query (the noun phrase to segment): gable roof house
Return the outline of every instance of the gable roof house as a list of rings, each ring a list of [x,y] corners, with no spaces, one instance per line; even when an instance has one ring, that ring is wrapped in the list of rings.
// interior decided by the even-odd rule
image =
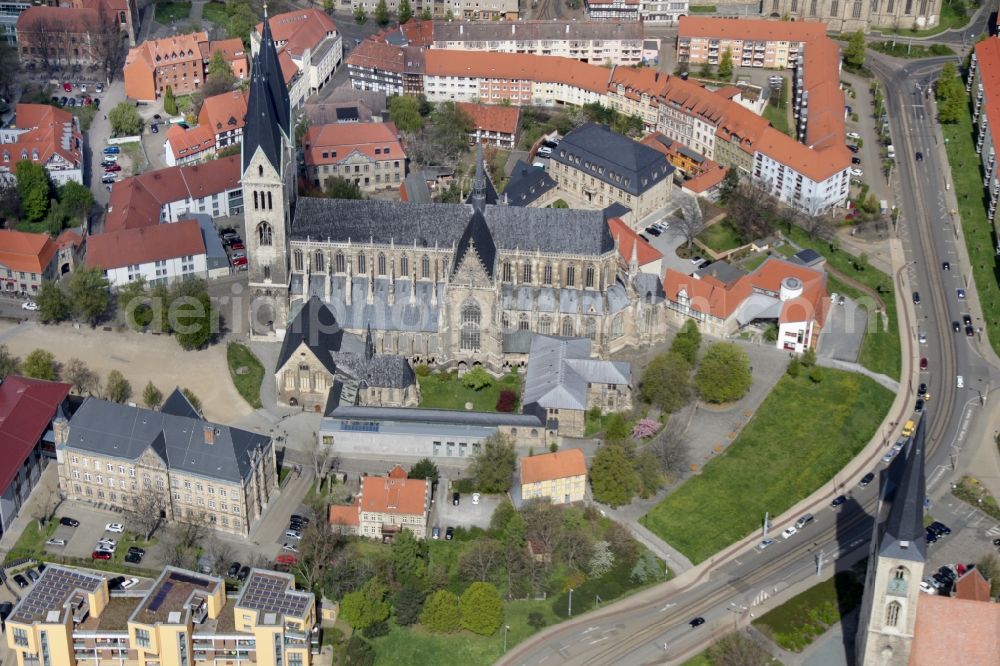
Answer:
[[[202,31],[145,41],[128,52],[124,67],[125,95],[131,99],[143,101],[154,101],[163,95],[168,85],[176,96],[197,91],[206,79],[208,65],[215,51],[221,51],[236,78],[243,80],[248,74],[249,62],[241,40],[237,38],[215,41],[210,41],[206,32]]]
[[[15,111],[15,118],[12,127],[0,129],[0,176],[6,179],[12,179],[18,162],[25,160],[44,166],[52,180],[58,185],[71,181],[82,184],[83,154],[82,133],[77,119],[68,111],[46,104],[17,104]]]
[[[43,280],[56,278],[58,271],[58,246],[47,233],[34,233],[5,229],[1,229],[0,234],[0,290],[10,293],[22,292],[32,295],[37,293]]]
[[[556,452],[519,458],[520,497],[521,501],[539,498],[546,498],[557,504],[582,501],[585,497],[587,469],[585,458],[582,449],[560,449]]]
[[[397,465],[385,476],[365,476],[362,480],[360,492],[353,505],[330,505],[328,519],[333,527],[347,533],[378,539],[390,538],[404,529],[410,530],[417,539],[426,539],[430,503],[431,485],[422,479],[408,479],[401,466]]]
[[[205,98],[200,111],[197,126],[185,128],[178,124],[171,124],[166,133],[165,150],[165,160],[168,166],[182,165],[207,159],[215,155],[217,151],[240,142],[247,113],[248,91],[236,90]]]
[[[336,123],[309,127],[302,141],[306,176],[315,187],[325,188],[332,179],[338,177],[356,184],[361,190],[366,192],[391,187],[399,187],[405,177],[407,156],[403,149],[398,131],[393,123],[374,122],[370,123]]]

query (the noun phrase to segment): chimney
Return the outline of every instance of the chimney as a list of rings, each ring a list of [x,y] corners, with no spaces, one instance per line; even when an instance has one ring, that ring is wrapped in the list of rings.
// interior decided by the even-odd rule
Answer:
[[[204,442],[207,445],[214,445],[215,439],[215,430],[214,425],[210,424],[206,424],[203,426]]]

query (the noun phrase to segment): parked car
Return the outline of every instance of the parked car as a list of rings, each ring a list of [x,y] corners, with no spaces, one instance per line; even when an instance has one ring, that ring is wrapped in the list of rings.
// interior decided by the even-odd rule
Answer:
[[[119,523],[108,523],[105,527],[105,531],[116,533],[124,533],[124,526]]]
[[[695,256],[690,259],[691,263],[695,265],[696,265],[700,264],[703,260],[703,258],[699,256]]]
[[[0,602],[0,621],[4,621],[11,613],[14,607],[14,604],[10,602]]]
[[[142,559],[143,555],[139,553],[130,552],[125,555],[124,560],[127,563],[136,564],[140,564]]]
[[[51,538],[46,541],[46,545],[58,547],[64,547],[67,543],[65,539],[57,538]]]
[[[912,300],[915,306],[916,305],[920,305],[921,302],[921,298],[919,292],[915,291],[914,291],[912,295]]]
[[[480,493],[476,492],[472,494],[472,501],[473,505],[477,505],[480,503],[481,495]]]
[[[93,560],[110,560],[114,554],[108,551],[99,550],[95,550],[91,556]]]
[[[127,590],[137,585],[140,581],[136,578],[128,578],[121,583],[121,589]]]
[[[946,536],[951,534],[951,529],[944,524],[939,521],[934,521],[927,527],[933,531],[940,536]]]
[[[650,234],[654,236],[660,236],[662,233],[659,229],[653,226],[652,226],[645,228],[645,232]]]
[[[922,580],[920,584],[920,591],[926,594],[933,595],[937,593],[936,588],[930,583],[926,580]]]
[[[953,321],[952,323],[952,327],[954,332],[958,332],[961,330],[961,326],[958,321]]]
[[[796,522],[795,527],[798,529],[802,529],[810,523],[814,522],[815,518],[811,513],[807,513],[800,517]]]
[[[244,255],[243,257],[238,257],[234,258],[232,263],[234,267],[241,268],[245,268],[249,265],[247,259]]]
[[[30,301],[26,301],[21,306],[23,310],[33,311],[37,311],[39,309],[37,303]]]
[[[118,172],[122,170],[121,166],[117,164],[116,164],[109,166],[105,167],[105,173],[109,173]]]
[[[449,526],[446,530],[445,537],[446,540],[452,540],[454,536],[454,527]]]
[[[114,154],[115,155],[119,154],[121,150],[119,146],[106,146],[102,152],[106,155],[110,155]]]
[[[790,526],[782,532],[782,538],[786,540],[790,538],[796,534],[798,530],[795,526]]]
[[[32,582],[36,582],[40,577],[39,573],[33,569],[29,567],[25,572],[27,576]]]
[[[226,574],[230,577],[235,577],[239,572],[241,568],[241,564],[234,561],[230,566]]]
[[[929,364],[927,357],[921,357],[920,362],[920,371],[924,371],[928,370]],[[923,341],[926,342],[926,336]]]
[[[887,463],[891,463],[894,458],[895,458],[899,451],[895,448],[891,448],[885,453],[882,458],[882,462]]]
[[[99,93],[103,92],[104,88],[104,84],[102,82],[98,82],[95,87],[95,91]]]
[[[151,126],[151,132],[154,134],[158,133],[158,124],[154,122]]]
[[[925,401],[921,398],[916,400],[914,408],[915,412],[919,413],[923,411],[925,405]]]
[[[144,549],[141,548],[136,546],[131,546],[128,550],[129,555],[130,554],[135,553],[141,556],[143,556],[145,553]]]
[[[285,542],[281,548],[283,551],[287,551],[295,553],[299,552],[297,546],[294,544],[289,542]]]
[[[70,517],[63,517],[59,519],[60,525],[71,527],[78,527],[80,523],[76,520]]]
[[[942,269],[946,271],[950,271],[950,262],[944,261],[946,262],[942,262]]]
[[[16,574],[13,578],[14,582],[18,585],[18,587],[22,589],[28,587],[29,583],[27,579],[21,574]]]
[[[452,504],[456,506],[460,505],[460,493],[456,492],[454,492],[452,496]]]
[[[864,174],[863,170],[859,168],[851,168],[850,171],[851,176],[853,176],[857,178],[862,178]]]
[[[963,314],[963,324],[966,326],[971,326],[972,324],[972,319],[970,315],[968,314]]]
[[[929,529],[926,529],[925,532],[926,539],[928,544],[933,544],[939,539],[938,535]]]
[[[241,241],[237,240],[230,244],[230,249],[236,251],[245,250],[245,245]]]
[[[441,536],[441,531],[439,526],[436,526],[432,527],[432,539],[437,540],[439,540]]]
[[[845,495],[838,495],[831,503],[831,507],[836,508],[840,506],[845,503],[847,499]]]
[[[64,82],[62,86],[63,90],[68,93],[73,91],[73,86],[72,84],[68,82]]]
[[[762,551],[766,549],[775,543],[775,539],[763,539],[756,547],[757,551]]]
[[[245,580],[249,576],[250,570],[249,566],[244,565],[240,570],[236,576],[237,580],[241,582]]]
[[[915,154],[916,161],[918,162],[922,162],[924,158],[923,153],[919,151],[918,150]]]
[[[863,488],[868,486],[875,477],[875,474],[872,472],[865,474],[859,482],[859,487]]]
[[[299,540],[303,537],[300,531],[293,529],[287,529],[284,535],[289,538]]]
[[[102,176],[101,180],[102,184],[109,185],[117,182],[117,175],[113,173],[107,173]]]

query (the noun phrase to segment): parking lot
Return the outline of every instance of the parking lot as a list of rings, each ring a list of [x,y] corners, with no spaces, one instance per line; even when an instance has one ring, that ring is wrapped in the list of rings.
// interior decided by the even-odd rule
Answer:
[[[458,506],[453,505],[451,485],[449,480],[442,478],[438,485],[436,496],[431,508],[429,525],[440,527],[442,539],[448,527],[457,527],[470,528],[475,527],[488,528],[490,521],[495,510],[502,500],[502,496],[481,495],[478,504],[474,504],[472,494],[461,494]]]

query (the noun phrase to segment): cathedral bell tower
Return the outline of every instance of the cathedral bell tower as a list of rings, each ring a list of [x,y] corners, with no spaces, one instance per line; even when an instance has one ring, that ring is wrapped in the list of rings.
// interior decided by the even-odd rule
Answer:
[[[242,145],[242,185],[244,208],[244,219],[251,299],[250,318],[251,335],[258,339],[282,339],[287,326],[290,280],[288,243],[295,192],[294,150],[289,96],[280,67],[270,28],[266,5],[260,50],[252,59],[248,106]]]
[[[869,557],[864,596],[855,643],[857,666],[907,666],[913,644],[917,607],[921,594],[919,588],[927,558],[926,534],[923,522],[926,493],[924,466],[926,418],[922,416],[913,437],[891,466],[881,488]],[[886,496],[886,487],[893,489],[891,498]]]

